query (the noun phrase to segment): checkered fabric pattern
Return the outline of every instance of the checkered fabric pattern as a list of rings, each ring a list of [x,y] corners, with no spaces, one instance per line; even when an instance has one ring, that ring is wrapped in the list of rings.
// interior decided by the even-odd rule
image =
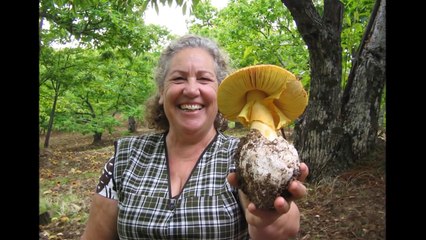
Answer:
[[[249,239],[246,222],[238,201],[238,194],[229,184],[226,179],[238,142],[237,138],[226,136],[219,132],[200,157],[180,195],[173,199],[169,194],[169,185],[167,155],[165,139],[166,133],[154,133],[136,137],[126,137],[117,141],[115,155],[106,164],[104,169],[103,180],[98,186],[97,192],[107,197],[119,200],[118,232],[121,240],[130,239]]]

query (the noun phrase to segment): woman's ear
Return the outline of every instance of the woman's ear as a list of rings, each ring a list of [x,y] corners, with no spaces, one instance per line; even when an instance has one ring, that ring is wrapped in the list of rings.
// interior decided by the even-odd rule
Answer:
[[[164,101],[163,95],[160,91],[159,96],[158,104],[159,103],[161,105],[163,105]]]

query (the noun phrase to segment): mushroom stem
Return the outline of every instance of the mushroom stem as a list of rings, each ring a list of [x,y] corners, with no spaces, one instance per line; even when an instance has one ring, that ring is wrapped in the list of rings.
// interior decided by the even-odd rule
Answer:
[[[250,128],[259,130],[262,135],[271,141],[275,139],[277,135],[275,128],[275,123],[270,109],[265,105],[263,100],[267,96],[264,92],[257,90],[252,90],[247,93],[247,102],[252,104],[251,114],[250,119]]]
[[[267,125],[260,121],[253,121],[250,126],[250,129],[255,129],[259,130],[261,134],[269,140],[272,141],[276,138],[277,138],[277,133]]]

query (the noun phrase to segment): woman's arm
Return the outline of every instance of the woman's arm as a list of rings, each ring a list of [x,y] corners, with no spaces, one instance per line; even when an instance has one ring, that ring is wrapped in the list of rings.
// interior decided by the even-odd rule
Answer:
[[[118,205],[118,201],[104,197],[96,193],[92,196],[92,201],[90,209],[89,216],[84,233],[81,237],[81,240],[118,240],[117,227]]]

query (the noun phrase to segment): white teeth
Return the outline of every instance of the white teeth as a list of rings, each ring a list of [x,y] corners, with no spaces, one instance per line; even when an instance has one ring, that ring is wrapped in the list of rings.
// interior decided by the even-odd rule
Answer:
[[[198,110],[202,108],[202,106],[201,105],[193,104],[182,104],[184,105],[180,105],[180,108],[183,110]]]

